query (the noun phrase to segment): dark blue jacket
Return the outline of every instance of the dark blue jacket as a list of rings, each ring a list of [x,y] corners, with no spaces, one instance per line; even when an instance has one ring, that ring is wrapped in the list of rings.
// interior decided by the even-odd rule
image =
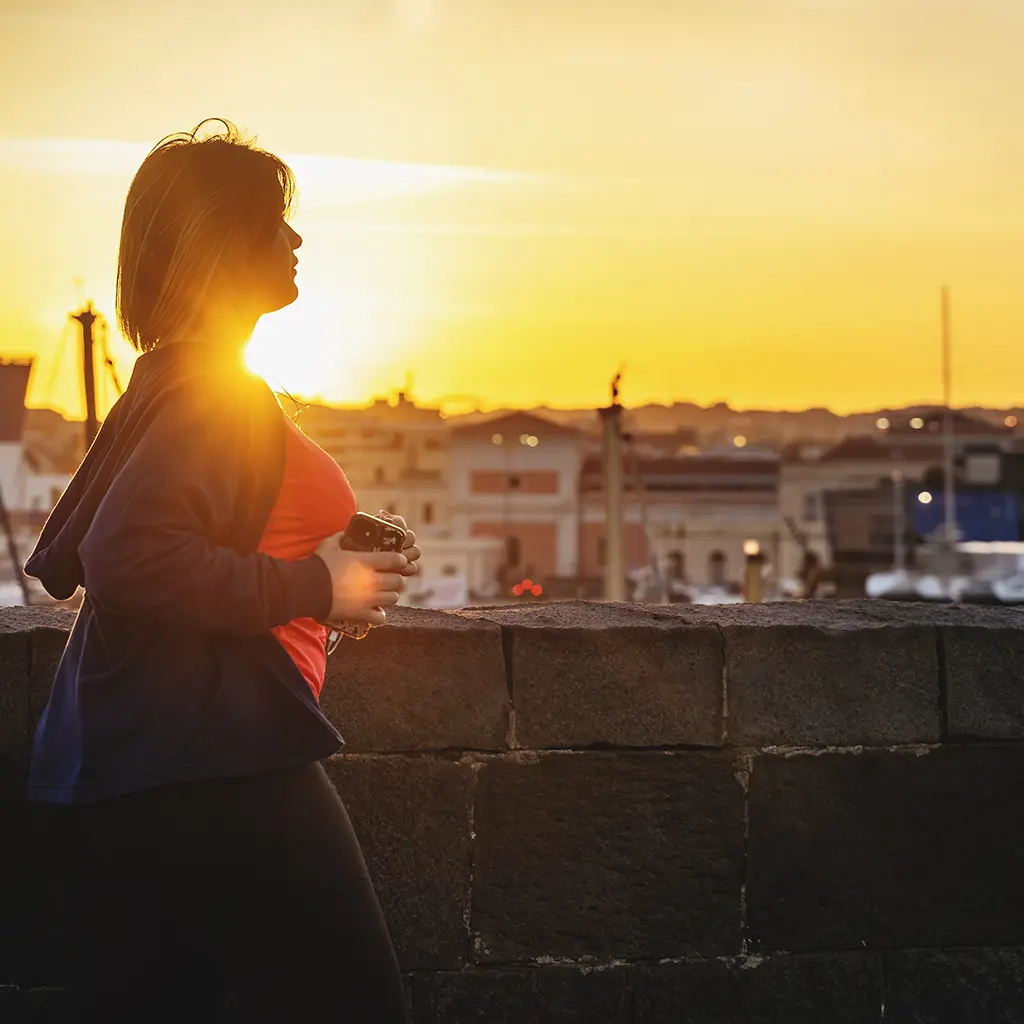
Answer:
[[[173,345],[139,356],[128,388],[111,412],[70,485],[49,518],[26,568],[55,598],[66,599],[84,585],[85,598],[60,663],[47,707],[36,730],[29,782],[29,798],[60,803],[87,801],[173,782],[264,772],[320,759],[339,749],[343,741],[270,628],[298,617],[328,618],[332,586],[327,568],[317,556],[290,563],[256,552],[284,476],[285,426],[282,412],[267,384],[243,371],[237,362],[200,345]]]

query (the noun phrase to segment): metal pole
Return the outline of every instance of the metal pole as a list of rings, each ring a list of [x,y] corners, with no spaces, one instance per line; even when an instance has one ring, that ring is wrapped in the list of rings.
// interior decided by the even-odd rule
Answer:
[[[600,410],[604,428],[606,531],[605,598],[610,601],[625,601],[625,569],[623,545],[623,475],[621,419],[622,408],[616,401],[612,406]]]
[[[906,550],[905,535],[906,531],[905,518],[905,478],[902,470],[898,468],[892,471],[893,494],[894,546],[894,569],[902,573],[906,568]]]
[[[84,309],[70,317],[80,323],[82,331],[83,374],[86,410],[85,433],[86,450],[91,445],[98,431],[98,422],[96,408],[95,365],[93,342],[93,326],[98,317],[89,301]]]
[[[944,285],[941,292],[943,363],[944,421],[944,430],[945,540],[950,545],[954,545],[957,539],[955,480],[954,475],[954,464],[955,456],[953,419],[951,399],[951,349],[949,289]]]

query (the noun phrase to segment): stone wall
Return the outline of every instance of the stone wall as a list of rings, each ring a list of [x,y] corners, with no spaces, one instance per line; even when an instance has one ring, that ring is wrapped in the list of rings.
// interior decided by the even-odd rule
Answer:
[[[860,603],[791,604],[707,609],[564,604],[453,613],[399,612],[394,623],[333,656],[323,704],[348,739],[347,751],[326,764],[360,834],[407,977],[415,1024],[489,1022],[776,1024],[957,1024],[1024,1019],[1024,743],[1024,616],[1015,611]],[[69,620],[58,612],[0,611],[0,909],[0,1020],[60,1020],[61,920],[20,792],[31,730],[42,706]]]

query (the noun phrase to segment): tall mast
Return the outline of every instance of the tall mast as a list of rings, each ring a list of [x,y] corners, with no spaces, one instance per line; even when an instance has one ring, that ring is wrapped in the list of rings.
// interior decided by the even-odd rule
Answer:
[[[949,288],[943,285],[941,294],[942,344],[943,361],[944,447],[944,477],[945,491],[944,500],[945,522],[944,539],[951,547],[958,539],[956,516],[955,459],[954,429],[951,392],[952,384],[950,314]]]

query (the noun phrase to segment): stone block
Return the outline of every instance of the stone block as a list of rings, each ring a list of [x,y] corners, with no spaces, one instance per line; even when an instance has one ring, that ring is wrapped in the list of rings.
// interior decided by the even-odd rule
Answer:
[[[429,757],[338,755],[324,764],[349,813],[375,885],[403,969],[458,968],[467,962],[471,851],[473,768],[470,764]]]
[[[945,660],[948,733],[953,737],[996,739],[1024,739],[1024,628],[985,628],[966,626],[953,626],[942,629],[943,650]]]
[[[41,626],[32,629],[28,636],[30,647],[31,666],[29,695],[31,720],[30,725],[32,733],[49,699],[56,671],[68,639],[68,629],[59,620],[55,623]]]
[[[841,953],[837,954],[784,956],[771,959],[752,957],[744,961],[721,961],[646,965],[635,970],[634,1021],[651,1024],[773,1024],[882,1024],[882,975],[880,958],[874,954]]]
[[[688,752],[612,753],[590,752],[511,755],[487,759],[478,782],[475,824],[472,931],[477,962],[529,961],[541,957],[647,958],[739,952],[740,892],[743,851],[743,792],[734,775],[733,761],[725,754]]]
[[[886,955],[886,1024],[999,1024],[1024,1020],[1024,948],[1012,948],[894,951]]]
[[[938,741],[941,731],[936,633],[932,627],[864,623],[837,628],[795,624],[772,624],[770,619],[763,624],[723,626],[726,639],[727,734],[730,742],[739,745],[820,745],[887,744]]]
[[[20,765],[27,763],[29,754],[29,731],[30,713],[29,690],[29,651],[27,635],[23,632],[5,630],[0,625],[0,759]]]
[[[346,738],[346,752],[382,752],[451,749],[503,750],[508,727],[509,699],[500,631],[496,625],[447,613],[398,609],[389,616],[393,624],[374,630],[362,641],[343,640],[330,658],[320,705]]]
[[[752,948],[797,950],[997,944],[1016,944],[1024,938],[1024,887],[1020,883],[1019,852],[1024,846],[1024,747],[980,745],[916,751],[755,757],[749,780],[749,832],[746,898]]]
[[[63,990],[46,988],[36,989],[24,989],[11,985],[0,984],[0,1020],[7,1024],[74,1024],[78,1015],[73,1013],[70,1001]]]
[[[645,609],[601,604],[568,603],[549,605],[524,616],[519,610],[476,612],[501,623],[506,631],[506,648],[510,656],[517,745],[526,748],[575,748],[599,745],[634,747],[693,745],[714,746],[722,744],[722,637],[714,625],[686,626]]]
[[[442,973],[421,980],[417,987],[413,1018],[414,1024],[467,1024],[484,1021],[491,1024],[632,1024],[630,1004],[630,969],[623,967],[595,970],[546,966],[538,966],[514,970],[497,970]]]

